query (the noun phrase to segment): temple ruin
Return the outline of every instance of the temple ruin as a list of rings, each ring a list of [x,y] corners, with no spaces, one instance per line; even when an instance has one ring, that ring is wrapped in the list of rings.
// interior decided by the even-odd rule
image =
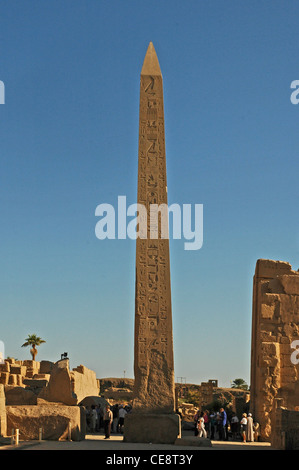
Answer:
[[[299,415],[299,363],[294,355],[296,343],[299,339],[299,272],[293,270],[290,264],[286,262],[259,259],[256,264],[256,268],[253,283],[252,345],[251,354],[251,369],[250,408],[255,420],[260,423],[262,439],[267,440],[275,439],[276,445],[279,439],[283,447],[282,440],[293,434],[298,434],[298,418],[293,420],[281,419],[283,409]],[[275,423],[279,423],[280,437],[276,434]],[[290,426],[284,427],[285,423],[294,423]]]
[[[99,382],[96,378],[95,372],[82,365],[70,370],[68,358],[54,363],[50,361],[36,361],[28,360],[22,361],[11,358],[6,360],[0,366],[0,436],[10,436],[13,429],[20,429],[20,440],[38,439],[40,428],[44,439],[53,440],[69,439],[74,440],[84,440],[86,431],[86,419],[84,411],[79,405],[86,397],[99,396]]]

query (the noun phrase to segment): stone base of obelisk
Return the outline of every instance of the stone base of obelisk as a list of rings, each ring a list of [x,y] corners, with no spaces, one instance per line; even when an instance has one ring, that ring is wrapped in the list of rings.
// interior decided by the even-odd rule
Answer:
[[[136,413],[132,412],[131,414],[126,415],[124,426],[124,442],[139,443],[149,443],[170,444],[174,444],[177,438],[181,438],[181,420],[179,415],[175,414],[166,414]]]

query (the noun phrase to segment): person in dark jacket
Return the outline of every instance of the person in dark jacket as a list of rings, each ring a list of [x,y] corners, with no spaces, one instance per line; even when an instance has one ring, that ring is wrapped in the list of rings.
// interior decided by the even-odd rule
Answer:
[[[223,407],[220,410],[219,429],[219,440],[226,440],[226,429],[227,419],[227,415]]]

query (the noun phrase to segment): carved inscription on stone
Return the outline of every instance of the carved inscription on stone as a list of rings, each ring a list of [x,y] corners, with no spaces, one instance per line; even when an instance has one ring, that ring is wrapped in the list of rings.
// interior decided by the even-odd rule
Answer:
[[[147,217],[147,235],[145,239],[138,238],[136,242],[136,281],[135,304],[135,360],[134,364],[135,378],[135,391],[134,410],[140,408],[140,411],[174,412],[174,377],[172,321],[170,281],[169,246],[169,239],[161,239],[161,224],[158,217],[155,227],[150,218],[151,205],[167,204],[166,167],[164,126],[163,91],[162,77],[157,57],[152,43],[150,43],[141,72],[140,89],[139,142],[138,175],[138,202],[146,207]],[[151,231],[154,227],[157,237],[151,239]]]

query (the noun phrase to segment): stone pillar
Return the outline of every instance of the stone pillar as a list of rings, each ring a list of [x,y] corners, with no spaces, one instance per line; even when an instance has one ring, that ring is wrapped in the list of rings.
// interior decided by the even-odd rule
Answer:
[[[290,410],[296,410],[299,405],[299,364],[292,360],[293,342],[298,340],[299,326],[299,272],[292,270],[290,263],[279,261],[258,259],[256,266],[253,285],[252,343],[251,360],[250,407],[254,421],[259,422],[261,431],[261,439],[270,441],[273,428],[272,417],[275,410],[275,402],[283,399],[284,406]]]
[[[7,424],[6,405],[5,400],[4,385],[2,384],[0,384],[0,437],[5,437],[7,434]]]
[[[180,418],[175,412],[175,395],[171,298],[167,195],[163,91],[162,76],[157,56],[153,44],[149,43],[141,72],[140,87],[138,180],[139,228],[139,237],[136,242],[135,335],[134,372],[135,376],[133,412],[126,417],[124,440],[132,442],[150,442],[169,443],[174,442],[180,433]],[[158,207],[161,211],[158,218]]]

